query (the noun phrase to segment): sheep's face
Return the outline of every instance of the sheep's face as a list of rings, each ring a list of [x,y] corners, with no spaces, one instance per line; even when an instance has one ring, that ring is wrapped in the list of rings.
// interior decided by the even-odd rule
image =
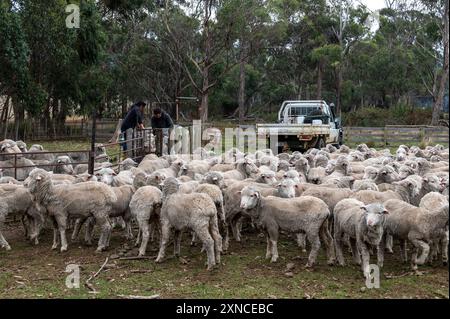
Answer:
[[[402,165],[399,169],[399,175],[400,179],[404,179],[411,175],[415,174],[414,170],[409,166],[405,165]]]
[[[283,198],[294,198],[296,194],[295,187],[295,182],[289,179],[285,180],[284,180],[276,186],[279,196]]]
[[[394,182],[393,185],[398,185],[406,189],[407,190],[410,197],[414,197],[418,196],[421,190],[421,185],[417,185],[419,184],[414,180],[409,178],[406,179],[398,182]]]
[[[384,224],[385,216],[385,215],[389,213],[387,211],[382,204],[374,203],[376,204],[372,204],[366,205],[361,207],[365,215],[366,226],[370,229],[373,230],[382,229]]]
[[[421,170],[429,169],[431,166],[429,162],[425,159],[423,158],[419,158],[417,161],[418,169]]]
[[[160,173],[161,172],[155,172],[153,173],[147,177],[146,185],[157,186],[157,187],[159,186],[165,181],[166,177],[165,175]]]
[[[108,168],[102,168],[102,169],[98,171],[95,175],[99,181],[107,185],[111,186],[113,182],[114,178],[117,174],[112,169]]]
[[[179,160],[175,160],[172,164],[173,167],[179,171],[183,168],[182,167],[186,165],[186,164],[183,160],[177,159]]]
[[[350,153],[350,148],[348,146],[344,145],[342,145],[339,150],[339,153],[348,154]]]
[[[56,158],[56,164],[59,165],[55,167],[56,171],[60,173],[72,175],[74,171],[71,162],[70,158],[67,156],[60,156]]]
[[[0,145],[0,153],[7,153],[11,154],[16,153],[21,153],[21,151],[20,149],[14,141],[10,140],[4,140]]]
[[[290,180],[296,183],[300,182],[300,177],[298,172],[294,170],[289,170],[285,172],[283,176],[283,180]]]
[[[277,170],[279,171],[283,170],[284,171],[288,171],[290,169],[290,165],[288,161],[284,160],[280,160],[278,164],[278,166]]]
[[[184,164],[183,167],[182,165],[179,171],[179,176],[187,175],[189,170],[189,168],[188,164]]]
[[[246,174],[250,175],[255,174],[257,174],[259,171],[257,166],[251,161],[247,159],[244,162],[244,167]]]
[[[351,152],[348,156],[348,160],[351,161],[355,162],[360,161],[364,161],[364,156],[361,152],[357,151],[353,151],[355,152]]]
[[[249,210],[255,208],[260,200],[260,196],[261,196],[259,192],[253,188],[247,186],[240,192],[239,192],[241,196],[241,201],[240,208],[245,210]]]
[[[42,169],[33,169],[30,173],[28,178],[24,181],[24,186],[29,187],[31,191],[33,191],[39,188],[39,186],[43,185],[46,183],[51,182],[51,175],[44,170]]]
[[[311,183],[316,184],[321,184],[324,176],[325,174],[325,172],[323,168],[313,168],[309,170],[308,175],[308,179]]]
[[[399,177],[394,168],[390,166],[386,165],[387,166],[383,166],[379,171],[377,176],[381,176],[382,180],[386,183],[391,183],[396,181],[399,180]]]
[[[16,141],[17,145],[21,152],[25,153],[26,151],[27,153],[27,147],[26,143],[25,143],[22,141],[17,141],[17,143]]]
[[[305,158],[301,158],[295,162],[295,169],[300,172],[304,172],[307,173],[310,167],[309,164],[308,160]]]
[[[407,160],[406,162],[405,160],[405,165],[409,166],[410,167],[416,172],[417,172],[418,167],[418,163],[415,161],[411,160]]]
[[[349,167],[349,162],[347,158],[343,156],[341,156],[337,159],[336,164],[336,168],[340,170],[341,171],[347,172]]]
[[[333,160],[328,162],[326,168],[325,166],[325,171],[327,175],[329,175],[333,173],[335,169],[336,165],[336,161]]]
[[[202,181],[203,183],[207,183],[211,184],[216,185],[221,189],[226,187],[223,180],[223,176],[221,173],[217,172],[208,172],[204,177]]]
[[[423,182],[423,186],[427,191],[428,192],[440,192],[442,189],[441,183],[440,179],[436,176],[431,174],[427,174],[422,180]]]
[[[407,157],[406,151],[402,148],[401,148],[397,150],[396,155],[396,160],[399,161],[405,161]]]
[[[368,150],[369,149],[367,145],[365,144],[359,144],[356,148],[356,150],[360,152],[364,152]]]
[[[366,167],[364,170],[364,174],[363,179],[369,179],[374,180],[376,179],[378,174],[378,170],[376,168],[372,167]]]
[[[265,173],[261,173],[258,179],[261,182],[265,184],[271,185],[277,182],[277,180],[275,177],[275,173],[273,172],[263,172]]]

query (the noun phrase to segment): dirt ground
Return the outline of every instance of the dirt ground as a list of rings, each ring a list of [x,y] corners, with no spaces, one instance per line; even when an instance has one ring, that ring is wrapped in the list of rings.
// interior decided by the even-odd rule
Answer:
[[[279,247],[280,260],[273,264],[265,259],[265,238],[251,229],[244,232],[242,244],[231,241],[230,252],[222,257],[222,264],[213,271],[208,272],[205,267],[206,255],[200,252],[200,247],[190,247],[187,233],[183,235],[182,253],[183,257],[179,259],[172,256],[172,247],[169,247],[167,260],[161,264],[156,264],[153,259],[139,260],[123,260],[119,258],[138,255],[132,241],[126,242],[120,230],[115,230],[111,242],[111,247],[107,252],[95,253],[95,247],[87,247],[80,243],[71,243],[66,254],[51,250],[52,236],[51,231],[47,231],[42,235],[39,246],[33,246],[24,239],[22,226],[18,223],[8,225],[4,234],[12,247],[12,251],[0,250],[0,298],[123,298],[127,296],[147,296],[158,295],[163,298],[360,298],[449,298],[449,269],[440,262],[420,267],[421,275],[411,273],[408,266],[400,261],[397,246],[394,255],[386,254],[385,266],[382,272],[379,289],[369,289],[365,287],[365,281],[358,266],[352,264],[350,254],[346,255],[347,267],[327,266],[322,248],[316,268],[309,270],[304,268],[307,258],[307,253],[302,253],[291,237],[281,236]],[[81,285],[80,289],[68,289],[65,284],[67,275],[65,267],[70,264],[80,265]],[[158,247],[156,243],[150,243],[147,252],[148,257],[156,257]],[[107,257],[108,261],[102,271],[86,286],[85,281],[99,270]],[[288,272],[287,264],[293,264],[294,268]]]

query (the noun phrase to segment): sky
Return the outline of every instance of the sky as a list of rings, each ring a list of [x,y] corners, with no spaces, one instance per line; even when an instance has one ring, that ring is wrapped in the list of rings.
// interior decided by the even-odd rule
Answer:
[[[360,2],[365,5],[371,10],[377,10],[385,7],[385,0],[357,0],[354,2]]]

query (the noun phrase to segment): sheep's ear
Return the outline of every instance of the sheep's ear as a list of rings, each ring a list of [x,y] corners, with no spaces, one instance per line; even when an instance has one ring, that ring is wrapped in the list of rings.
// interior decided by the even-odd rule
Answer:
[[[242,191],[238,191],[238,192],[235,193],[238,194],[240,194],[238,195],[242,194]]]
[[[36,175],[36,180],[39,181],[43,178],[39,175],[37,177]]]
[[[389,214],[389,213],[385,208],[382,212],[382,214],[386,214],[385,215]]]
[[[216,181],[218,180],[218,177],[212,177],[214,178],[211,180]]]
[[[423,180],[423,182],[428,183],[429,182],[428,178],[424,177]]]
[[[263,177],[263,178],[267,176],[263,173],[262,175],[261,173],[261,177]]]
[[[368,211],[366,206],[361,206],[360,208],[365,212],[367,212]]]
[[[112,173],[113,176],[117,176],[117,173],[115,172]]]
[[[260,193],[259,192],[255,192],[255,196],[258,198],[260,198]]]

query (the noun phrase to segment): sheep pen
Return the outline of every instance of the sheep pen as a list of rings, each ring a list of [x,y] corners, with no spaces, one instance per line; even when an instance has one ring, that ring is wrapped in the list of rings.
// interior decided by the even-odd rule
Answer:
[[[206,256],[201,243],[191,246],[190,232],[183,232],[180,258],[173,256],[173,236],[169,243],[165,261],[160,264],[155,262],[159,249],[159,234],[149,234],[156,239],[149,240],[145,254],[139,257],[139,246],[135,246],[138,229],[137,224],[133,223],[134,239],[125,239],[121,228],[112,229],[108,251],[96,253],[96,246],[88,247],[82,241],[72,242],[68,239],[70,249],[63,253],[51,250],[53,235],[51,228],[44,228],[39,235],[39,245],[33,245],[24,235],[24,229],[20,221],[6,222],[1,230],[13,250],[0,249],[0,298],[118,298],[129,295],[151,296],[156,294],[164,298],[298,298],[302,299],[319,298],[448,298],[449,278],[448,268],[443,266],[440,257],[431,264],[419,265],[420,274],[411,271],[409,263],[403,263],[400,253],[400,242],[394,241],[394,254],[385,253],[384,267],[381,271],[381,287],[377,289],[366,289],[364,276],[359,265],[348,262],[345,267],[328,266],[324,245],[318,252],[317,262],[312,269],[304,269],[311,248],[308,243],[306,253],[299,249],[295,235],[281,232],[278,243],[280,255],[276,264],[265,260],[266,250],[266,240],[255,221],[248,219],[241,226],[242,241],[238,242],[231,237],[227,253],[222,254],[221,263],[210,272],[205,269]],[[68,265],[80,266],[81,284],[80,289],[67,289],[66,283]],[[108,262],[100,274],[87,285],[83,285],[87,279],[99,270],[107,257]],[[246,178],[248,183],[256,183],[258,176],[250,169]],[[343,254],[346,260],[351,262],[352,256],[344,242]],[[101,229],[95,226],[93,238],[98,240]],[[299,181],[303,185],[316,189],[322,186]],[[371,161],[371,166],[381,169],[385,163],[378,164]],[[371,263],[376,263],[376,249],[371,257]],[[206,183],[214,184],[217,180],[204,179]],[[284,174],[280,174],[279,184],[283,181]],[[449,181],[441,179],[442,186]],[[290,164],[290,169],[295,169],[295,164]],[[396,148],[391,151],[394,159]],[[167,159],[172,166],[174,159]],[[413,247],[409,244],[409,256]],[[363,160],[357,164],[366,165]]]

